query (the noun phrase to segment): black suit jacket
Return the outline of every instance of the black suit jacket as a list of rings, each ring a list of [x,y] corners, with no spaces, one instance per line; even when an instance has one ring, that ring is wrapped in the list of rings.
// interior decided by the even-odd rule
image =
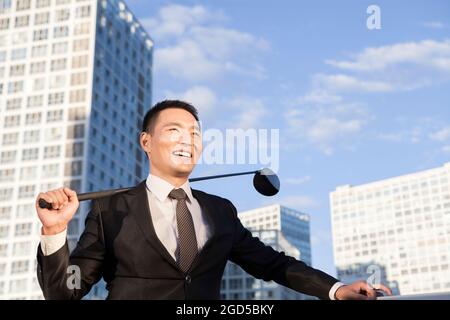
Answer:
[[[193,195],[198,201],[212,231],[212,235],[200,252],[187,273],[182,272],[157,236],[153,227],[144,180],[134,188],[127,192],[93,201],[91,210],[86,219],[85,229],[71,255],[67,243],[56,252],[48,256],[44,256],[39,245],[37,256],[38,265],[37,272],[39,283],[46,299],[81,299],[102,276],[106,280],[109,299],[220,299],[220,287],[225,265],[230,260],[258,279],[271,280],[298,291],[324,299],[328,299],[329,290],[338,280],[295,259],[273,249],[256,238],[243,226],[238,218],[236,209],[229,200],[192,189]],[[77,265],[81,273],[81,289],[69,289],[67,285],[69,265]]]

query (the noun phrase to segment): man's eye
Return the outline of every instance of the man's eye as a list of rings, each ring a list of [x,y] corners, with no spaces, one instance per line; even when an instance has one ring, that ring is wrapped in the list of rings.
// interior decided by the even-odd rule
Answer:
[[[196,136],[200,136],[200,133],[196,132],[191,133]]]
[[[178,132],[179,130],[176,128],[170,128],[169,131],[174,131]]]

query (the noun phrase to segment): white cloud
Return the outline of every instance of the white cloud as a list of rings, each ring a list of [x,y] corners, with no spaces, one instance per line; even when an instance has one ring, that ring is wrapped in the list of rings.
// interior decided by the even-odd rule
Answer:
[[[167,99],[179,99],[191,103],[198,109],[201,120],[210,115],[215,106],[217,102],[217,98],[214,92],[208,88],[203,86],[195,86],[190,88],[183,92],[178,93],[170,91],[166,91],[165,94]]]
[[[267,115],[268,109],[262,100],[258,98],[246,97],[237,97],[232,99],[229,104],[231,108],[238,110],[237,116],[233,117],[231,124],[229,122],[229,127],[246,129],[251,128],[255,128],[259,127],[262,122],[262,118]]]
[[[435,132],[434,131],[431,135],[430,133],[430,138],[434,140],[439,141],[441,142],[450,140],[450,126],[449,126]]]
[[[269,43],[264,39],[248,33],[222,26],[228,19],[223,13],[214,11],[199,5],[191,7],[179,5],[168,5],[160,10],[156,17],[144,19],[143,23],[150,35],[154,36],[156,40],[155,59],[155,71],[163,75],[167,74],[176,79],[181,79],[191,82],[209,81],[217,78],[221,78],[229,74],[237,74],[259,79],[266,78],[265,67],[255,59],[259,53],[269,48]]]
[[[383,92],[392,91],[394,88],[390,83],[382,81],[366,80],[359,78],[342,74],[324,75],[326,74],[316,74],[313,78],[313,85],[320,88],[324,88],[328,90],[335,91],[348,91],[379,92]]]
[[[262,205],[270,205],[276,203],[278,203],[284,206],[301,211],[305,211],[306,209],[315,208],[320,206],[319,202],[310,196],[300,195],[293,195],[289,196],[279,197],[277,196],[270,199],[266,199],[262,201]]]
[[[439,21],[431,21],[423,23],[423,27],[424,26],[428,28],[437,29],[441,29],[445,28],[445,24]]]
[[[284,180],[285,183],[293,185],[301,185],[306,183],[312,180],[310,176],[303,176],[305,177],[293,178],[288,178]]]
[[[415,127],[398,132],[390,133],[380,133],[378,136],[380,139],[388,142],[401,143],[405,143],[416,144],[422,141],[424,135],[424,131],[422,127],[415,126]]]
[[[342,69],[357,71],[368,71],[383,70],[390,66],[401,64],[411,64],[441,68],[447,65],[450,55],[450,40],[441,41],[429,40],[424,40],[420,42],[414,42],[400,43],[386,46],[374,47],[370,47],[365,49],[360,53],[353,55],[353,59],[344,61],[330,60],[325,61],[329,64]],[[446,70],[450,71],[450,68]]]
[[[297,102],[301,104],[314,103],[322,104],[335,103],[342,101],[342,97],[328,92],[325,90],[314,90],[305,95],[298,98]]]
[[[285,114],[285,119],[288,125],[290,140],[297,139],[300,144],[310,144],[318,149],[327,155],[333,154],[336,148],[341,145],[348,147],[362,130],[372,119],[372,117],[365,108],[357,104],[337,104],[339,105],[315,106],[311,107],[301,106],[288,110]]]
[[[227,19],[223,13],[219,11],[211,11],[202,6],[198,5],[191,7],[175,4],[170,4],[160,9],[158,13],[157,17],[152,17],[141,19],[141,23],[156,40],[162,40],[167,37],[172,36],[183,36],[188,31],[191,26],[214,21],[226,21]]]

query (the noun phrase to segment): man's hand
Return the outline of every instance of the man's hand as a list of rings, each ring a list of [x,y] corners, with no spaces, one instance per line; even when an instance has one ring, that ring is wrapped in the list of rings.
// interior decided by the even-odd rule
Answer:
[[[392,291],[387,287],[381,284],[377,285],[376,288],[373,287],[364,281],[358,281],[349,285],[345,285],[341,287],[336,291],[335,296],[336,300],[374,300],[377,298],[377,294],[376,289],[384,292],[388,295],[392,295]]]
[[[42,230],[42,234],[47,235],[53,235],[61,232],[65,230],[70,220],[71,220],[79,206],[79,202],[77,198],[76,192],[66,187],[46,192],[47,193],[40,193],[37,197],[35,205],[38,216],[43,225]],[[38,202],[41,197],[52,205],[52,210],[40,208]]]

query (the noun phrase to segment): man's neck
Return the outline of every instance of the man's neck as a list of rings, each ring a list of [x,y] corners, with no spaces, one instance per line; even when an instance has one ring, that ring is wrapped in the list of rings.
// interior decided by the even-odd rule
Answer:
[[[178,177],[164,175],[157,171],[150,171],[150,174],[158,177],[166,181],[172,185],[176,188],[178,188],[182,186],[188,179],[188,176]]]

